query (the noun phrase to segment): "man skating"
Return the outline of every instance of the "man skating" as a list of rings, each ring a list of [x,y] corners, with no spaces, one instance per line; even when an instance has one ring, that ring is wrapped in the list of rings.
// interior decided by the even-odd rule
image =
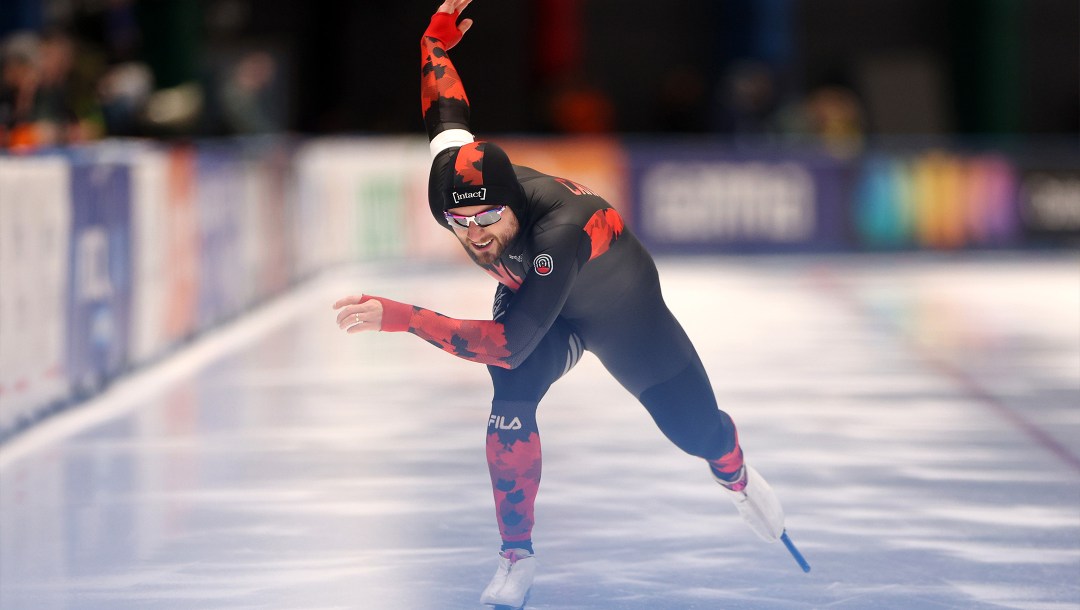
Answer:
[[[487,365],[495,389],[487,429],[487,456],[502,544],[497,572],[481,597],[482,604],[521,607],[537,570],[532,539],[534,505],[541,475],[541,452],[536,417],[537,405],[553,382],[571,369],[584,351],[591,351],[614,377],[644,405],[661,431],[680,449],[707,461],[713,477],[723,486],[753,530],[766,541],[777,541],[785,531],[782,507],[762,477],[745,464],[733,421],[718,407],[705,370],[689,338],[664,302],[654,261],[609,203],[583,185],[513,164],[496,144],[475,140],[469,129],[469,105],[462,82],[448,54],[473,22],[457,19],[472,0],[446,0],[437,10],[421,40],[421,103],[433,157],[429,182],[429,205],[434,218],[455,236],[474,262],[498,280],[491,320],[457,320],[426,309],[375,296],[348,296],[334,303],[339,327],[351,334],[366,331],[409,332],[458,357]]]

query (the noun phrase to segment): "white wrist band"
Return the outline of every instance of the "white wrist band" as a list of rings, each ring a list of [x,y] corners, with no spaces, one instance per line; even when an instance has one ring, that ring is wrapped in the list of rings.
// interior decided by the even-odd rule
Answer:
[[[462,129],[448,129],[437,134],[430,142],[430,148],[432,159],[440,152],[448,148],[461,146],[470,143],[474,141],[474,136],[469,131]]]

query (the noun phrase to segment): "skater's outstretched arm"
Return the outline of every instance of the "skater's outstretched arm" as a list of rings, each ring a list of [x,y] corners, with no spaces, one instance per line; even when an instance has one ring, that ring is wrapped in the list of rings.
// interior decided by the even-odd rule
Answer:
[[[546,273],[522,284],[515,297],[515,305],[497,320],[468,320],[452,318],[431,310],[381,297],[366,295],[344,297],[334,304],[338,327],[350,334],[369,331],[408,332],[453,355],[474,362],[510,369],[522,364],[533,351],[554,322],[564,304],[581,268],[594,253],[592,241],[582,229],[574,225],[566,225],[545,231],[545,239],[536,242],[540,251],[556,262]]]
[[[469,131],[469,102],[459,75],[447,52],[456,45],[473,23],[471,19],[458,20],[461,13],[472,0],[446,0],[438,9],[421,39],[421,108],[429,139],[432,140],[432,152],[433,156],[445,147],[458,146],[473,141],[472,135]]]
[[[362,295],[345,297],[334,303],[334,309],[338,310],[337,319],[338,326],[350,334],[370,331],[409,332],[449,353],[470,361],[511,369],[523,360],[525,355],[515,354],[508,349],[504,324],[488,320],[462,320],[451,318],[430,310],[380,297]]]

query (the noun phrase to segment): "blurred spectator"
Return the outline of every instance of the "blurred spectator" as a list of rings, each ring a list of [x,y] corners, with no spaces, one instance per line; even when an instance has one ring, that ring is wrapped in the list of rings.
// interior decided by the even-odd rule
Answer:
[[[70,134],[77,139],[77,120],[72,102],[70,77],[73,63],[73,43],[67,36],[53,32],[43,37],[39,46],[39,76],[34,103],[34,119],[38,126],[38,135],[43,145],[52,145],[71,140]]]
[[[660,132],[700,132],[706,129],[707,86],[704,78],[700,71],[693,67],[684,65],[675,68],[666,74],[659,89],[655,112],[654,125]]]
[[[110,136],[133,136],[141,134],[144,117],[153,87],[153,77],[149,68],[141,62],[131,61],[111,66],[99,82],[99,91],[105,127]]]
[[[549,97],[546,112],[551,128],[557,132],[568,134],[596,134],[609,133],[615,129],[614,105],[607,94],[580,75],[566,76]]]
[[[267,52],[256,51],[245,54],[228,72],[221,93],[222,116],[228,131],[235,134],[253,134],[275,132],[284,128],[277,116],[273,84],[278,68],[274,59]]]
[[[50,31],[41,36],[27,32],[16,33],[3,42],[0,60],[3,64],[0,88],[0,117],[2,121],[2,144],[6,147],[21,149],[79,143],[101,136],[100,116],[92,77],[76,70],[77,52],[75,40],[62,31]]]
[[[865,129],[864,112],[859,98],[851,89],[838,85],[825,85],[817,88],[809,92],[804,99],[788,108],[781,114],[780,121],[784,132],[796,138],[808,138],[821,143],[836,155],[849,156],[858,153],[862,147]]]
[[[766,63],[759,61],[746,60],[733,63],[721,87],[721,98],[719,106],[722,110],[720,130],[738,135],[756,135],[776,133],[775,115],[778,104],[778,94],[775,79],[771,69]]]
[[[0,47],[0,125],[0,145],[13,148],[22,148],[34,146],[37,141],[34,125],[34,115],[35,99],[39,79],[40,41],[36,34],[28,32],[18,32],[5,39]]]
[[[152,93],[146,101],[145,126],[153,134],[163,136],[184,136],[195,133],[202,118],[205,106],[205,94],[202,84],[197,82],[188,82],[172,87],[158,89]]]

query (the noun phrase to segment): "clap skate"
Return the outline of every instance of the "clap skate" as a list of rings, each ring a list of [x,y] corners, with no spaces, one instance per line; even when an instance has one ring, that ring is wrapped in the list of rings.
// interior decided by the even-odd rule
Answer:
[[[781,540],[787,549],[803,571],[807,573],[811,570],[810,566],[787,534],[784,524],[785,519],[783,510],[776,495],[768,484],[755,469],[744,464],[735,478],[730,481],[720,478],[714,470],[713,477],[729,494],[739,512],[754,532],[765,541],[770,542]]]
[[[784,533],[784,512],[779,500],[769,485],[754,468],[744,464],[733,481],[726,481],[713,472],[714,479],[726,490],[740,514],[754,532],[761,538],[770,543],[779,540]]]
[[[519,549],[509,549],[499,554],[499,565],[494,576],[483,592],[480,600],[482,604],[494,606],[500,609],[519,609],[523,607],[527,599],[529,591],[535,575],[536,565],[535,556],[527,550]]]

